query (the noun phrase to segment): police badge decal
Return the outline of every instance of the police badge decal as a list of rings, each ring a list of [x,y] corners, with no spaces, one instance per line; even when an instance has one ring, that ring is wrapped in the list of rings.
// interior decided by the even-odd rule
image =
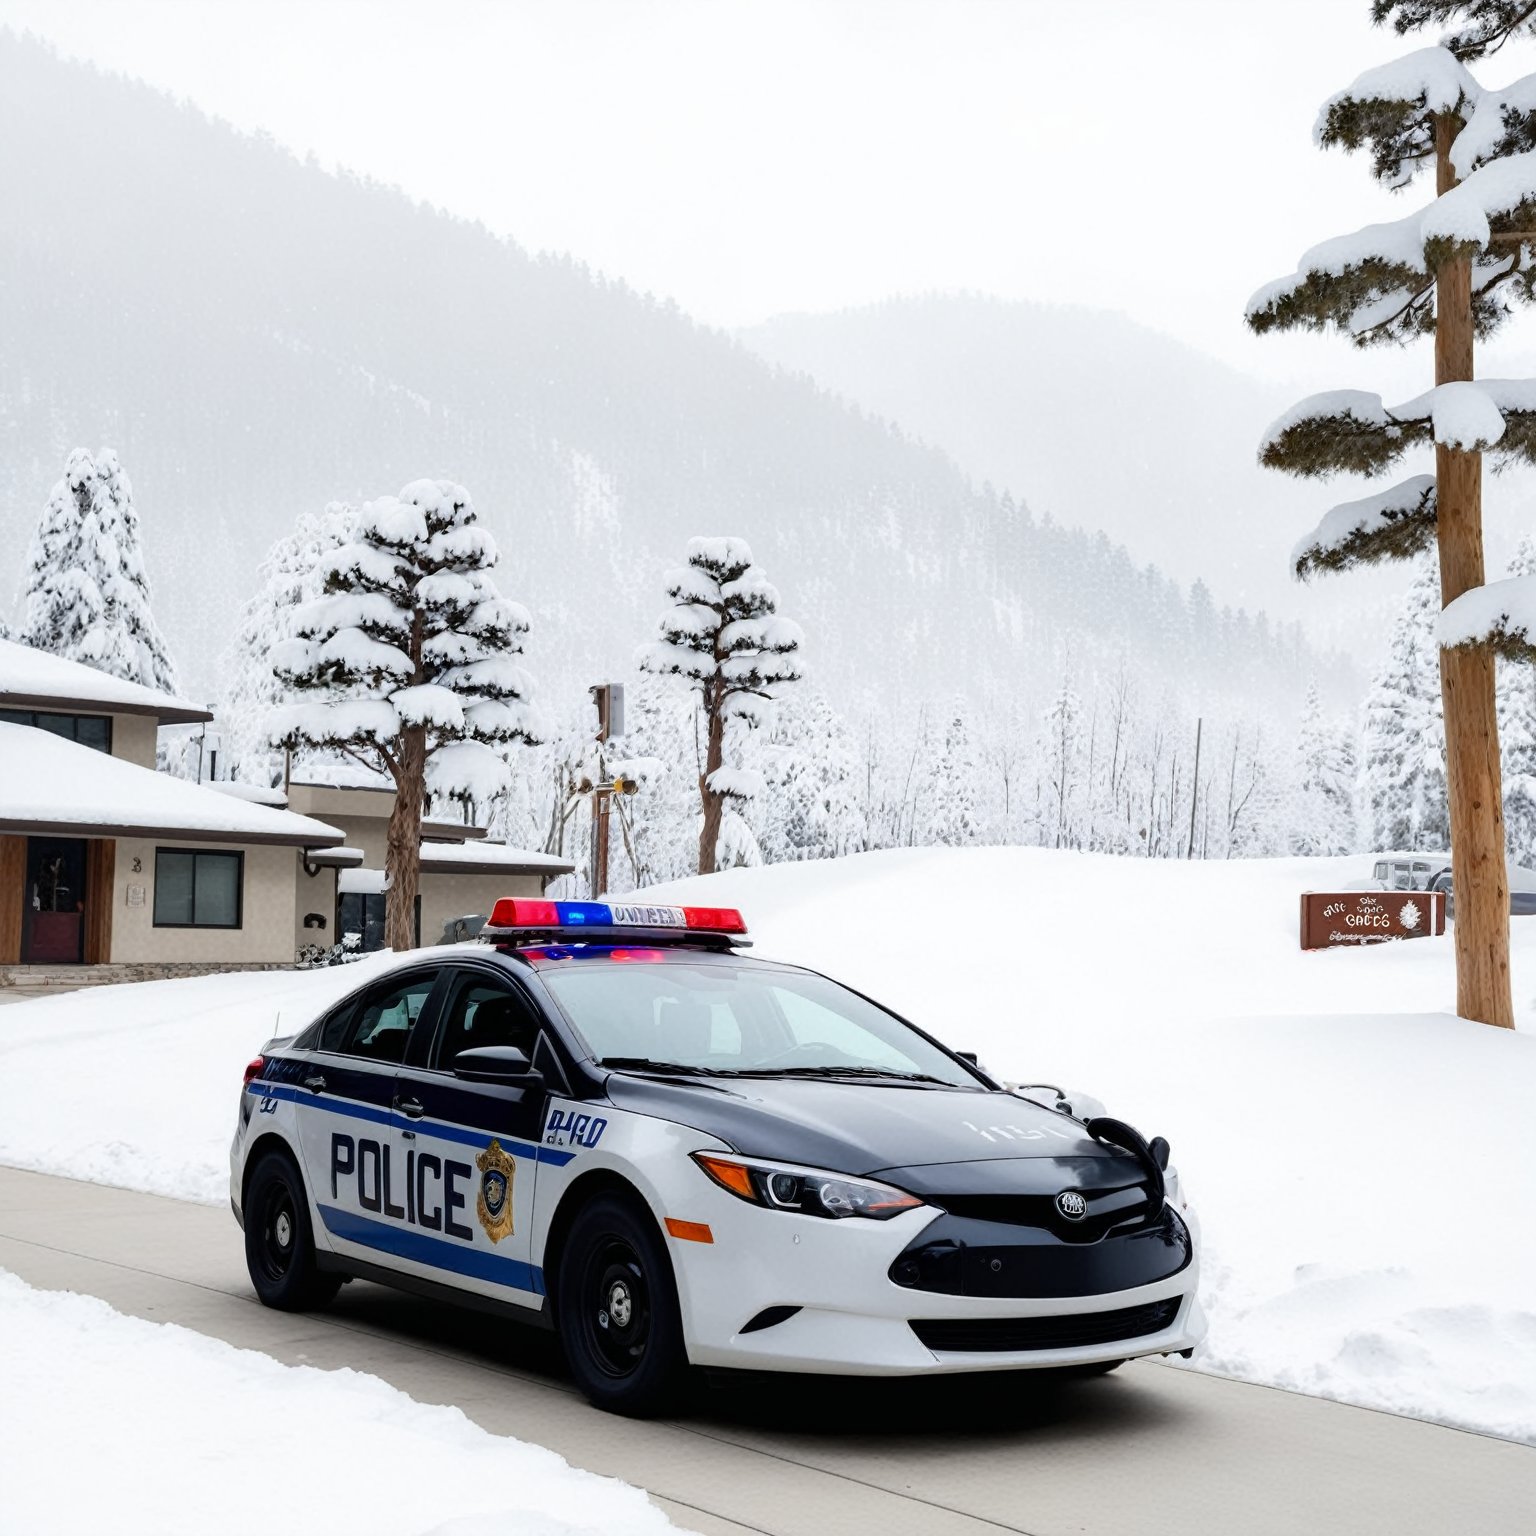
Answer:
[[[477,1215],[481,1225],[493,1244],[513,1233],[513,1206],[512,1193],[515,1168],[513,1160],[501,1147],[498,1139],[493,1139],[485,1151],[477,1156],[476,1165],[482,1174],[477,1202]]]

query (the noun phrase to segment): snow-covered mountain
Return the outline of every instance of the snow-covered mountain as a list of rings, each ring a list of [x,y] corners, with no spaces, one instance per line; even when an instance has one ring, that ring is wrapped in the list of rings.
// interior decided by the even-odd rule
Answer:
[[[61,61],[39,43],[0,33],[0,543],[4,589],[18,578],[26,540],[72,446],[113,446],[133,479],[157,610],[190,690],[214,693],[219,661],[264,550],[304,509],[391,493],[423,474],[464,482],[503,550],[502,587],[533,610],[529,663],[547,695],[628,667],[664,605],[662,576],[698,532],[745,536],[808,637],[807,663],[831,690],[882,709],[955,692],[1045,692],[1069,654],[1078,670],[1111,669],[1126,655],[1184,693],[1296,698],[1317,663],[1295,631],[1220,609],[1241,599],[1218,579],[1192,596],[1106,539],[1071,531],[973,483],[950,458],[765,362],[740,342],[564,258],[542,258],[378,184],[332,175],[138,84]]]

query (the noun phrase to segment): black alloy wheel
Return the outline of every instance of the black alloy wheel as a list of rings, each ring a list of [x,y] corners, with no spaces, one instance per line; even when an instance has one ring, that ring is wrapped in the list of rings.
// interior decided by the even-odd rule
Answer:
[[[264,1154],[250,1175],[244,1204],[245,1244],[248,1272],[261,1303],[280,1310],[298,1311],[323,1306],[333,1299],[341,1285],[341,1278],[318,1269],[303,1182],[291,1158],[275,1151]]]
[[[637,1201],[607,1193],[596,1198],[577,1215],[567,1240],[556,1280],[556,1320],[567,1360],[577,1384],[595,1406],[639,1418],[666,1412],[677,1404],[687,1373],[679,1307],[669,1257],[653,1219]]]

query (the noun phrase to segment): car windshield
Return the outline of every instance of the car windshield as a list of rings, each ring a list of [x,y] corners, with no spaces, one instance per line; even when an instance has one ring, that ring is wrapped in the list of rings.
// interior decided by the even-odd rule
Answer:
[[[679,1069],[692,1074],[742,1074],[878,1077],[979,1088],[979,1080],[896,1017],[825,977],[761,965],[662,960],[638,964],[593,955],[540,976],[597,1061],[632,1068]]]

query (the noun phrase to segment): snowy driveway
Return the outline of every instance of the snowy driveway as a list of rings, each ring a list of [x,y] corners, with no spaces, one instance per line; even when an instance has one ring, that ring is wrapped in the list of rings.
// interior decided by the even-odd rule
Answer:
[[[293,1317],[260,1309],[248,1288],[237,1229],[224,1209],[0,1168],[0,1265],[36,1286],[90,1292],[129,1314],[177,1323],[290,1363],[367,1370],[424,1402],[452,1403],[485,1428],[547,1445],[577,1466],[644,1486],[680,1528],[722,1536],[810,1536],[878,1530],[885,1536],[976,1536],[1000,1530],[1048,1536],[1077,1532],[1147,1536],[1278,1536],[1302,1530],[1388,1536],[1475,1529],[1487,1536],[1523,1531],[1536,1498],[1536,1449],[1281,1391],[1138,1362],[1110,1378],[1045,1392],[965,1381],[863,1387],[735,1384],[685,1422],[635,1423],[590,1409],[561,1374],[547,1336],[359,1283],[349,1285],[331,1313]]]

